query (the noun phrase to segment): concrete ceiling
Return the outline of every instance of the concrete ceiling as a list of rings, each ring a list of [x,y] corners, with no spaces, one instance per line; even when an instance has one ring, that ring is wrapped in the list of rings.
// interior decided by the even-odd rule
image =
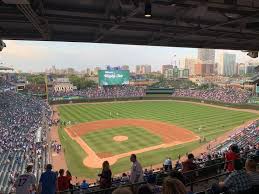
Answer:
[[[259,0],[151,0],[152,4],[152,18],[145,18],[144,15],[145,0],[0,0],[0,39],[7,39],[36,40],[61,41],[70,41],[123,44],[168,46],[181,47],[208,48],[225,49],[250,50],[259,50]]]

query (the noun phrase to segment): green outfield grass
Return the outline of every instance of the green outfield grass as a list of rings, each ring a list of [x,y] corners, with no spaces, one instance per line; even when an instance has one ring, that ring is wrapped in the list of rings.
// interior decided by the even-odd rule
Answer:
[[[81,137],[97,154],[102,153],[109,153],[114,155],[131,151],[139,149],[156,145],[162,144],[162,141],[160,137],[153,134],[142,128],[130,126],[124,126],[126,127],[113,128],[109,129],[105,129],[101,131],[91,132]],[[118,136],[120,135],[129,137],[127,141],[119,142],[115,142],[113,139],[114,136]]]
[[[61,120],[66,121],[71,121],[73,124],[98,120],[117,118],[128,118],[154,120],[164,121],[190,130],[201,136],[211,140],[241,124],[248,120],[259,117],[256,114],[238,111],[227,110],[195,104],[172,101],[137,101],[135,102],[101,103],[97,104],[87,104],[59,105],[59,111],[61,116]],[[146,142],[145,144],[139,145],[139,140],[134,140],[120,148],[115,147],[114,142],[111,142],[111,138],[114,134],[119,135],[118,131],[122,131],[124,134],[133,138],[134,134],[129,132],[124,128],[109,129],[99,133],[100,137],[98,139],[98,132],[93,132],[85,136],[84,139],[95,151],[102,152],[107,152],[120,153],[126,150],[134,150],[151,145],[157,144],[162,140],[157,139],[152,142]],[[82,162],[86,155],[79,145],[68,136],[62,128],[60,128],[59,133],[62,144],[66,151],[65,155],[68,166],[72,173],[77,176],[94,178],[100,170],[98,169],[91,169],[84,167]],[[161,149],[139,154],[138,156],[143,166],[147,166],[163,162],[163,161],[166,156],[170,156],[175,159],[179,154],[182,155],[200,146],[199,142],[193,142],[184,145],[180,145],[165,149]],[[116,164],[112,166],[112,170],[115,174],[129,170],[130,163],[127,157],[119,160]],[[145,129],[137,129],[139,130],[143,130],[148,133]],[[106,134],[105,131],[111,132]],[[110,112],[112,113],[112,117],[110,116]],[[143,137],[139,138],[143,141]]]

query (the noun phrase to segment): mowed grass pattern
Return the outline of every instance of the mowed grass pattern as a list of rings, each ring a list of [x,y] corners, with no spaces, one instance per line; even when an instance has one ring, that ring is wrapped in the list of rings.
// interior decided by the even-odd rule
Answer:
[[[131,151],[136,150],[143,148],[152,146],[162,144],[162,141],[160,137],[153,134],[144,129],[139,127],[130,126],[127,126],[123,127],[107,129],[102,130],[104,131],[91,132],[81,137],[96,153],[109,153],[114,155]],[[121,142],[117,142],[113,140],[114,135],[115,136],[127,136],[128,140]]]
[[[259,115],[256,114],[239,111],[228,110],[189,103],[185,103],[174,101],[136,101],[134,102],[102,103],[94,104],[84,104],[62,105],[59,106],[59,111],[61,116],[61,120],[66,121],[71,121],[73,124],[98,120],[118,118],[127,118],[153,120],[158,120],[173,124],[190,130],[201,136],[207,137],[207,140],[211,140],[236,127],[244,123],[245,121],[257,118]],[[96,174],[100,171],[97,169],[90,169],[85,167],[82,162],[86,155],[79,145],[74,141],[69,138],[63,129],[59,129],[59,133],[63,147],[66,149],[65,157],[69,168],[73,173],[74,175],[86,177],[96,177]],[[201,144],[194,142],[176,147],[156,150],[149,152],[138,154],[143,166],[146,166],[163,162],[164,158],[170,156],[175,159],[179,154],[182,155],[200,146]],[[115,165],[111,166],[114,173],[120,173],[130,169],[130,164],[127,158],[119,160]],[[103,147],[110,145],[105,141],[104,141],[100,138]],[[112,113],[112,117],[110,116],[110,112]],[[109,146],[115,149],[114,146]]]
[[[224,109],[179,102],[169,101],[162,101],[152,102],[147,101],[143,102],[108,103],[90,104],[66,105],[59,106],[59,108],[61,115],[61,120],[70,121],[75,124],[76,123],[86,122],[98,120],[117,118],[126,118],[158,120],[178,125],[179,126],[190,130],[196,133],[209,138],[215,134],[216,136],[239,125],[248,120],[256,117],[255,114],[240,111],[224,110]],[[110,116],[110,112],[112,113],[112,117]]]

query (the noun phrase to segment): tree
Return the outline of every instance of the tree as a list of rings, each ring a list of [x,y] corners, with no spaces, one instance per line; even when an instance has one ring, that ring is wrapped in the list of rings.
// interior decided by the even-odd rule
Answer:
[[[26,77],[28,82],[32,84],[45,84],[45,75],[41,74],[39,75],[27,75]]]
[[[69,79],[72,84],[77,87],[78,91],[79,90],[85,89],[89,87],[93,87],[97,85],[97,83],[92,80],[87,79],[87,77],[84,77],[80,78],[80,77],[75,75],[71,75],[70,77],[69,75]]]

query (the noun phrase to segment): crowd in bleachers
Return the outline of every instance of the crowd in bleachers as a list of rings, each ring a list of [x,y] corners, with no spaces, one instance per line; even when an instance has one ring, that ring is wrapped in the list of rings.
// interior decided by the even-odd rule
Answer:
[[[7,193],[11,190],[12,186],[19,174],[24,172],[25,166],[29,163],[33,164],[33,172],[38,176],[48,161],[47,154],[47,149],[48,145],[46,137],[47,129],[46,130],[42,128],[44,117],[48,126],[51,113],[49,105],[42,100],[9,91],[5,92],[0,92],[0,156],[0,191]]]
[[[125,86],[110,86],[108,87],[93,87],[86,89],[82,90],[78,90],[63,92],[58,92],[50,91],[50,97],[55,97],[74,96],[78,96],[90,99],[101,98],[111,98],[130,97],[138,97],[145,96],[145,90],[143,87]]]
[[[13,86],[11,83],[4,80],[0,79],[0,91],[3,91],[11,89]]]
[[[238,103],[236,104],[246,103],[249,99],[251,96],[251,92],[246,90],[233,88],[215,88],[211,89],[202,90],[198,89],[178,89],[171,95],[174,97],[188,97],[195,98],[203,100],[208,100],[217,101],[225,103]]]

